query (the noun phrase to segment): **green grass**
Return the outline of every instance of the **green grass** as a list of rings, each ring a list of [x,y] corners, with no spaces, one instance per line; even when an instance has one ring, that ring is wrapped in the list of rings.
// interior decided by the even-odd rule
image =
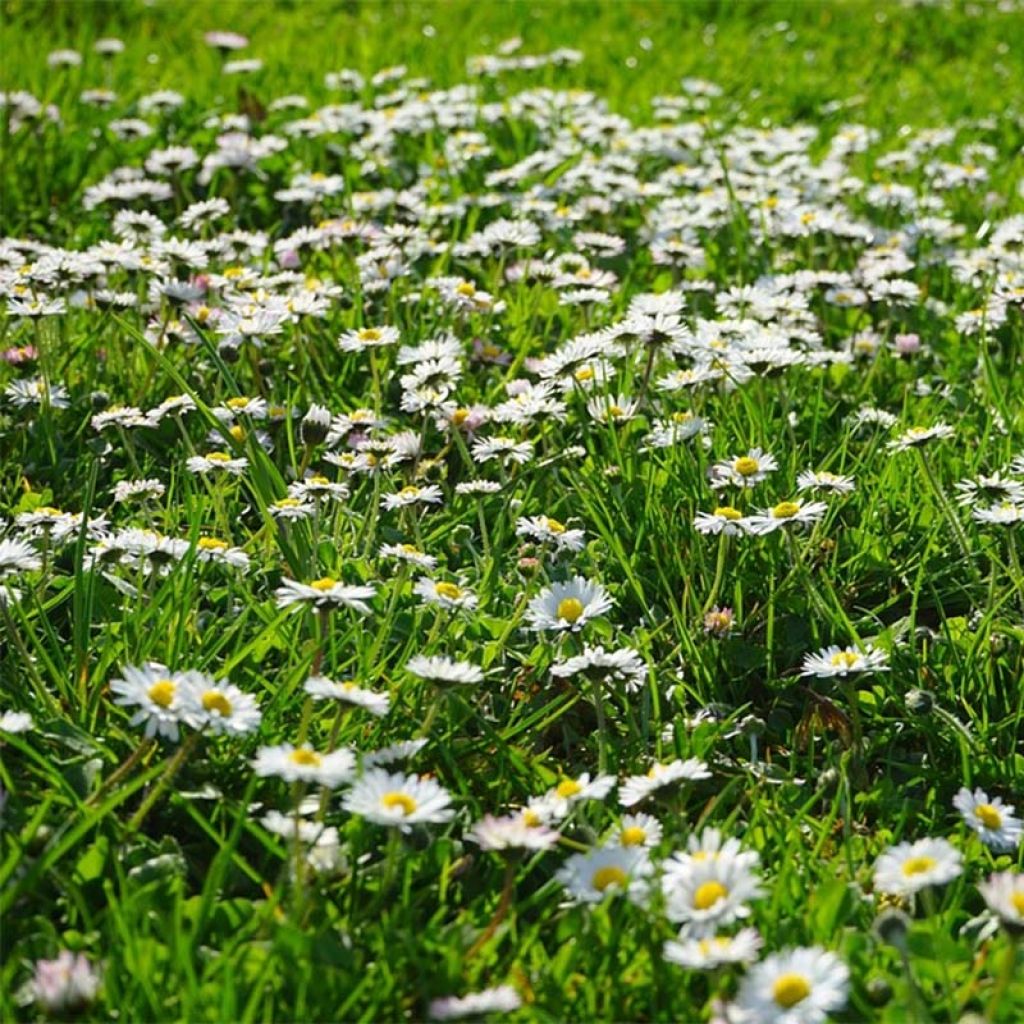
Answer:
[[[681,77],[709,78],[724,90],[706,113],[682,117],[709,126],[699,151],[640,152],[633,173],[648,182],[678,165],[702,167],[701,179],[672,186],[675,197],[716,189],[727,215],[692,230],[707,263],[680,273],[654,263],[649,248],[651,200],[617,185],[579,227],[622,235],[626,252],[591,262],[617,275],[606,304],[560,305],[551,287],[504,277],[512,258],[430,251],[387,292],[362,294],[355,245],[302,253],[302,272],[341,287],[329,310],[230,354],[210,325],[191,320],[195,342],[146,340],[148,317],[133,309],[0,320],[0,349],[35,346],[32,363],[0,367],[0,388],[37,376],[68,389],[68,408],[0,401],[0,537],[24,536],[14,517],[49,505],[188,542],[164,573],[92,563],[84,527],[58,545],[35,540],[41,566],[9,581],[21,594],[0,606],[0,711],[30,711],[33,730],[0,734],[1,1007],[5,1020],[41,1015],[22,994],[35,961],[72,948],[102,967],[103,988],[82,1019],[219,1021],[424,1019],[430,999],[510,983],[522,996],[518,1020],[708,1020],[714,998],[735,996],[742,970],[685,971],[661,956],[677,930],[663,910],[618,899],[571,907],[555,874],[568,855],[597,846],[623,817],[615,795],[573,810],[558,848],[505,861],[465,838],[483,814],[502,814],[580,772],[643,775],[653,759],[703,758],[712,778],[662,790],[642,807],[664,825],[657,863],[711,825],[760,854],[765,893],[751,908],[766,953],[815,944],[838,954],[852,974],[843,1021],[961,1020],[969,1012],[1007,1023],[1024,1015],[1024,989],[1007,932],[964,927],[985,910],[976,884],[993,871],[1021,867],[1021,853],[992,853],[961,822],[950,801],[962,785],[1024,803],[1024,585],[1016,526],[983,526],[953,502],[955,482],[1005,469],[1024,449],[1021,303],[980,335],[956,329],[955,317],[987,303],[997,283],[991,259],[973,283],[957,279],[955,260],[988,243],[999,221],[1022,213],[1021,13],[988,7],[845,4],[4,4],[1,85],[58,105],[62,125],[2,132],[3,233],[79,250],[112,237],[113,208],[82,209],[85,189],[165,144],[211,150],[219,130],[205,122],[301,92],[314,108],[352,100],[325,87],[325,72],[405,64],[423,92],[467,82],[466,60],[521,35],[525,54],[577,47],[582,64],[472,80],[490,104],[526,89],[586,90],[636,125],[653,126],[652,98],[678,94]],[[808,152],[821,161],[838,130],[854,121],[878,131],[877,142],[847,158],[849,216],[896,232],[916,217],[871,204],[864,191],[878,181],[908,184],[964,229],[947,250],[905,242],[920,302],[844,308],[813,292],[808,322],[830,350],[870,327],[882,338],[877,351],[846,365],[800,366],[669,395],[643,384],[648,353],[634,345],[595,392],[637,399],[637,416],[618,426],[593,420],[580,389],[569,390],[567,420],[481,429],[533,442],[534,459],[520,467],[475,466],[466,440],[403,410],[395,348],[351,356],[335,340],[351,327],[394,325],[409,346],[452,329],[469,355],[474,338],[500,345],[511,364],[469,362],[455,392],[460,407],[498,406],[509,383],[574,336],[621,321],[633,296],[705,280],[720,293],[772,273],[855,270],[867,245],[831,232],[767,240],[735,140],[768,125],[814,125]],[[271,243],[323,218],[348,216],[354,198],[434,177],[434,197],[456,202],[486,191],[483,170],[439,164],[447,135],[437,127],[405,134],[372,170],[347,136],[297,139],[249,175],[220,170],[207,187],[189,170],[153,210],[168,223],[192,201],[219,194],[232,204],[222,227],[266,232]],[[341,809],[341,788],[308,813],[339,829],[339,864],[321,875],[259,820],[270,809],[290,814],[319,789],[253,775],[259,747],[303,740],[365,753],[421,736],[428,745],[408,763],[449,790],[456,820],[399,834]],[[228,680],[260,701],[259,733],[146,744],[108,685],[148,660]],[[773,453],[779,467],[751,493],[724,492],[746,512],[794,497],[796,476],[808,467],[854,476],[857,486],[809,530],[719,541],[694,530],[694,516],[722,502],[707,485],[710,466],[756,446]],[[964,874],[913,907],[906,962],[871,927],[885,901],[872,888],[872,866],[891,844],[946,837],[964,853]],[[337,414],[368,406],[424,439],[423,457],[380,474],[346,474],[304,444],[297,419],[315,402]],[[563,642],[525,628],[526,602],[551,582],[579,575],[607,587],[615,607]],[[950,126],[958,135],[925,157],[955,162],[974,143],[990,178],[979,188],[933,189],[922,165],[895,172],[881,159],[924,130]],[[584,643],[636,649],[648,672],[640,691],[592,690],[549,673]],[[436,579],[464,581],[480,601],[473,614],[439,612],[412,595],[415,572],[379,557],[381,544],[413,543],[439,560]],[[371,615],[278,608],[275,588],[327,576],[376,586]],[[890,666],[851,688],[798,676],[804,656],[826,646],[873,643]],[[276,521],[270,511],[308,467],[349,482],[350,497],[303,522]],[[173,394],[190,394],[199,408],[179,425],[95,431],[89,420],[109,402],[151,409]],[[311,703],[301,687],[317,671],[391,696],[387,717]],[[487,172],[551,145],[534,118],[476,123],[493,148]],[[902,429],[946,421],[956,434],[917,451],[891,452],[887,429],[854,430],[849,418],[866,405],[890,411]],[[410,657],[444,653],[482,667],[485,683],[441,693],[406,672]],[[582,551],[556,560],[515,535],[517,517],[543,514],[586,532]],[[118,140],[107,122],[137,115],[137,98],[166,87],[188,98],[147,140]],[[457,273],[508,304],[504,312],[455,315],[423,282]],[[264,70],[229,79],[201,33],[226,27],[247,34]],[[246,428],[233,438],[211,411],[233,397],[258,395],[292,414]],[[707,421],[706,438],[652,451],[641,444],[654,419],[686,410]],[[312,209],[273,198],[304,170],[343,175],[344,191]],[[464,241],[497,215],[474,208],[425,222],[437,242]],[[439,485],[444,503],[424,511],[384,512],[379,500],[414,481]],[[217,447],[250,462],[241,477],[195,476],[185,460]],[[249,555],[248,573],[200,561],[199,537],[223,538]],[[167,487],[157,501],[114,505],[115,484],[151,476]],[[555,196],[582,163],[577,153],[529,182]],[[724,639],[707,633],[702,616],[714,605],[731,607],[736,625]],[[717,319],[713,292],[690,291],[683,320]],[[553,225],[534,254],[573,252],[572,229]],[[47,69],[46,53],[65,46],[87,53],[83,69]],[[112,269],[109,287],[146,297],[145,275]],[[98,37],[122,37],[126,51],[105,65],[88,50]],[[109,111],[78,103],[82,89],[103,86],[119,94]],[[502,492],[477,498],[454,490],[476,475],[501,482]],[[268,111],[256,132],[281,134],[296,111]],[[393,204],[363,218],[383,225],[417,220]],[[927,351],[901,359],[892,340],[916,332]],[[211,260],[268,272],[269,253]],[[158,335],[179,312],[159,299],[151,314]],[[673,357],[657,351],[651,382],[673,369]],[[41,290],[68,296],[80,286],[59,281]],[[999,269],[1022,274],[1010,245]]]

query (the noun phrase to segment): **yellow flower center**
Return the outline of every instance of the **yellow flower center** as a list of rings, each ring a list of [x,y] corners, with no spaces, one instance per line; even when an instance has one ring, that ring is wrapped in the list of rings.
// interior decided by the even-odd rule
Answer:
[[[381,331],[375,328],[366,328],[358,331],[358,337],[360,341],[368,342],[379,341],[381,338]]]
[[[415,799],[406,793],[396,791],[385,793],[381,799],[381,803],[386,809],[390,810],[396,808],[400,808],[404,816],[412,814],[417,808],[417,803]]]
[[[227,453],[221,452],[211,452],[206,456],[207,462],[214,462],[225,463],[229,461],[230,457]]]
[[[316,752],[307,748],[300,748],[291,752],[289,757],[292,762],[301,766],[315,767],[320,765],[322,761],[321,756]]]
[[[595,371],[590,367],[581,367],[575,371],[574,376],[577,381],[584,381],[592,379],[595,375]]]
[[[671,420],[676,423],[687,423],[693,419],[693,413],[689,411],[681,411],[672,413]]]
[[[604,893],[611,885],[624,886],[629,878],[622,868],[615,866],[606,866],[596,870],[592,878],[592,886],[598,891]]]
[[[150,686],[147,692],[150,700],[154,703],[163,708],[167,708],[171,706],[176,692],[176,685],[171,679],[161,679]]]
[[[36,510],[38,514],[48,516],[55,517],[63,515],[63,512],[57,508],[49,506],[42,506]]]
[[[902,872],[904,876],[911,877],[917,875],[923,874],[935,868],[936,864],[935,858],[923,855],[910,858],[902,865]]]
[[[789,1009],[804,1000],[810,995],[811,989],[809,982],[804,976],[796,973],[788,973],[780,976],[774,983],[772,989],[773,1000],[784,1009]]]
[[[757,460],[749,456],[745,456],[736,460],[733,466],[734,470],[740,475],[744,477],[754,476],[758,471],[760,467]]]
[[[307,479],[307,485],[324,486],[331,484],[328,478],[321,475],[313,475]]]
[[[615,418],[620,418],[625,415],[625,411],[621,406],[612,404],[608,409],[608,416]]]
[[[461,426],[470,415],[470,410],[465,408],[457,408],[452,415],[452,423],[456,426]]]
[[[318,591],[323,592],[327,591],[336,586],[338,581],[330,577],[324,577],[314,581],[309,584],[312,588]]]
[[[221,691],[211,690],[204,693],[201,700],[203,708],[208,712],[216,711],[221,717],[230,717],[232,713],[232,705]]]
[[[973,809],[976,816],[987,829],[999,829],[1002,825],[1002,816],[998,810],[990,804],[979,804]]]
[[[698,887],[694,894],[693,903],[694,908],[698,910],[708,910],[720,901],[728,896],[728,890],[722,883],[713,880],[704,883]]]
[[[836,667],[845,667],[848,669],[852,668],[859,662],[859,657],[855,652],[845,651],[840,651],[833,655],[830,660],[832,665]]]
[[[575,780],[571,779],[567,779],[559,783],[556,789],[556,793],[562,798],[567,799],[578,794],[582,791],[582,786]]]
[[[542,820],[538,814],[532,810],[528,809],[523,812],[522,819],[525,825],[532,828],[536,828],[542,825]]]
[[[470,282],[463,282],[456,286],[455,291],[459,294],[466,297],[471,297],[477,292],[474,284]]]
[[[553,518],[545,517],[544,519],[544,523],[548,531],[553,533],[560,534],[565,533],[566,527],[561,522]]]
[[[573,623],[577,621],[582,615],[584,611],[584,606],[580,600],[573,597],[563,599],[559,602],[556,613],[557,617],[568,622]]]
[[[1010,899],[1012,905],[1019,915],[1024,916],[1024,891],[1018,890],[1014,891]]]
[[[417,496],[420,492],[420,488],[410,484],[409,486],[403,487],[399,493],[400,496],[411,497]]]
[[[229,433],[234,440],[240,442],[244,440],[246,436],[246,432],[242,426],[236,424],[229,428]]]
[[[724,518],[733,521],[741,519],[742,515],[737,509],[731,506],[719,506],[714,509],[713,515],[717,517]]]
[[[301,503],[299,499],[292,497],[285,497],[287,498],[280,499],[274,503],[274,507],[279,508],[291,508],[298,507]]]
[[[199,539],[197,546],[201,550],[214,550],[221,551],[228,548],[228,543],[217,538],[203,537]]]
[[[800,507],[797,503],[789,501],[785,501],[776,505],[772,510],[772,516],[777,519],[792,518],[800,511]]]
[[[236,410],[245,408],[249,404],[249,399],[244,397],[234,397],[227,400],[225,404],[230,408]]]
[[[462,592],[458,586],[449,582],[440,582],[435,584],[435,591],[438,596],[451,600],[455,600],[460,597]]]
[[[622,830],[620,837],[621,844],[625,847],[642,845],[646,841],[647,835],[645,829],[639,826],[631,826]]]

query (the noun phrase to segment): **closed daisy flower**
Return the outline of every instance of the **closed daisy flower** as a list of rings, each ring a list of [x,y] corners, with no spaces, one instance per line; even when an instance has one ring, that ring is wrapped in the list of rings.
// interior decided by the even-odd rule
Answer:
[[[450,794],[434,780],[413,775],[391,774],[380,768],[372,768],[356,781],[343,800],[344,809],[374,823],[398,828],[408,832],[413,824],[440,824],[451,820],[455,812],[450,806],[451,800]]]
[[[743,963],[748,964],[756,960],[763,941],[754,928],[744,928],[732,936],[723,935],[697,939],[685,936],[685,931],[678,940],[666,942],[663,948],[663,955],[666,960],[686,968],[700,970],[711,970],[727,964]]]
[[[888,670],[886,653],[875,650],[869,646],[860,651],[852,647],[841,648],[835,644],[816,653],[805,656],[801,675],[823,678],[884,671]]]
[[[278,746],[264,747],[259,750],[251,766],[259,777],[276,777],[288,782],[306,782],[330,788],[334,788],[348,781],[352,776],[355,765],[355,757],[350,750],[342,748],[326,753],[320,753],[307,746],[295,747],[290,744],[283,744]]]
[[[962,871],[961,854],[947,840],[927,838],[913,843],[905,842],[886,850],[878,859],[874,873],[874,886],[878,891],[903,896],[911,895],[929,886],[945,884],[960,875]]]
[[[849,988],[849,970],[841,960],[833,954],[817,947],[799,948],[768,956],[750,969],[741,983],[734,1002],[730,1007],[730,1019],[745,1024],[821,1024],[829,1014],[845,1006]]]
[[[320,675],[308,679],[303,686],[304,691],[315,700],[334,700],[360,707],[379,717],[385,716],[390,706],[390,699],[388,695],[363,688],[352,682],[336,682]]]
[[[484,673],[479,667],[467,662],[460,661],[444,656],[426,656],[418,655],[409,660],[405,669],[411,674],[441,687],[456,685],[470,685],[482,682]]]
[[[654,870],[645,850],[640,847],[605,847],[569,857],[555,876],[575,901],[585,903],[599,903],[613,893],[627,895],[632,902],[640,903],[646,900],[649,890],[649,880]]]
[[[366,585],[346,585],[331,577],[323,577],[307,585],[287,578],[275,592],[278,606],[283,607],[299,603],[311,604],[317,607],[345,606],[365,615],[372,611],[365,602],[376,594],[374,587]]]
[[[967,824],[989,848],[1001,852],[1011,852],[1018,846],[1024,833],[1024,823],[1013,815],[1014,805],[1005,805],[1000,798],[991,798],[980,788],[972,792],[964,786],[955,796],[953,802]]]
[[[526,613],[526,617],[532,629],[540,631],[579,631],[591,619],[602,615],[612,607],[613,601],[600,584],[592,583],[578,576],[566,583],[557,583],[543,591],[529,603]]]

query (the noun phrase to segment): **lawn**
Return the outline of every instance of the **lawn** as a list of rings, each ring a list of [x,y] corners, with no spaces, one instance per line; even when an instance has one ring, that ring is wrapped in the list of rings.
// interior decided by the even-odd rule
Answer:
[[[0,291],[0,1012],[5,1020],[314,1021],[453,1019],[766,1022],[1019,1021],[1024,1015],[1022,824],[1014,805],[1024,804],[1024,365],[1024,3],[157,3],[3,3],[0,25]]]

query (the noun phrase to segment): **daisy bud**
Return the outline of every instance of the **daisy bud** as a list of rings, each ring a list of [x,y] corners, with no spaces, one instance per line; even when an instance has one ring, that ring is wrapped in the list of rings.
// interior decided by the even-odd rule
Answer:
[[[105,391],[97,390],[90,393],[90,403],[93,410],[97,412],[101,411],[107,408],[110,402],[110,397]]]
[[[302,419],[300,426],[301,438],[304,444],[311,446],[322,443],[328,435],[332,421],[332,416],[329,410],[317,404],[313,404]]]
[[[923,717],[931,714],[934,709],[934,700],[932,695],[920,689],[915,688],[908,692],[905,699],[905,703],[907,708],[913,715]]]
[[[869,980],[866,987],[866,990],[869,1002],[874,1006],[880,1007],[885,1005],[891,1000],[893,992],[890,984],[883,978],[878,977]]]
[[[874,923],[874,930],[879,939],[884,943],[894,947],[902,952],[906,952],[906,941],[911,921],[908,915],[903,911],[895,907],[888,907],[879,914]]]

